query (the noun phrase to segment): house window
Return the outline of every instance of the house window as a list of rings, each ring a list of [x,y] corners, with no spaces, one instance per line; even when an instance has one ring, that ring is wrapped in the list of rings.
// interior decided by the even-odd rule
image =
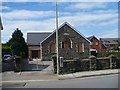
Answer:
[[[84,47],[85,49],[84,44],[84,43],[80,44],[79,45],[79,49],[78,47],[79,51],[80,52],[84,52]]]
[[[50,53],[50,45],[48,45],[48,53]]]
[[[76,44],[76,52],[79,52],[78,48],[78,44]]]
[[[85,50],[85,46],[83,42],[82,44],[82,52],[86,51]]]
[[[50,46],[50,53],[55,53],[55,48],[56,48],[54,43],[51,43]]]
[[[62,40],[60,43],[60,48],[62,48]]]
[[[71,39],[66,38],[65,39],[62,43],[62,48],[72,48],[72,44],[70,40]]]
[[[96,45],[98,45],[98,42],[96,42]]]

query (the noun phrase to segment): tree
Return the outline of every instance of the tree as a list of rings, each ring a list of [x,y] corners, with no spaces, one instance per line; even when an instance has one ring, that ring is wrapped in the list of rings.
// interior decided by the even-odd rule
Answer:
[[[118,44],[113,47],[112,50],[115,51],[120,51],[119,49],[120,43],[119,41]]]
[[[22,31],[17,28],[12,35],[12,37],[9,41],[9,46],[10,44],[11,51],[13,55],[17,55],[23,57],[27,57],[28,55],[28,47],[23,37],[23,33],[21,32]]]
[[[7,43],[3,43],[2,46],[2,55],[7,54],[11,54],[11,50],[9,44]]]

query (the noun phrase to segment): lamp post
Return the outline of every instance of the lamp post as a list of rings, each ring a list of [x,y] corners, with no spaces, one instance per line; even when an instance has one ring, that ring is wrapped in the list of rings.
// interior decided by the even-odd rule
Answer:
[[[58,3],[57,2],[59,1],[56,0],[56,52],[57,64],[57,74],[59,74],[59,62],[58,49]]]
[[[0,61],[2,61],[2,50],[1,39],[0,40]],[[1,19],[1,15],[0,17],[0,38],[1,36],[1,30],[3,30],[2,20]]]

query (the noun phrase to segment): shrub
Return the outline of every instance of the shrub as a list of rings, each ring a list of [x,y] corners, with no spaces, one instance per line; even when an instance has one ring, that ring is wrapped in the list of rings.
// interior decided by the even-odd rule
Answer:
[[[120,52],[98,52],[97,58],[98,56],[98,58],[101,57],[110,57],[108,56],[113,55],[119,58],[120,58]]]

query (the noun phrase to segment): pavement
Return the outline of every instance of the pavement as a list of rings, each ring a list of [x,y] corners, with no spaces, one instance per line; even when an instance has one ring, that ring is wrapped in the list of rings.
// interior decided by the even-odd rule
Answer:
[[[71,79],[80,78],[86,77],[97,76],[105,75],[118,74],[120,73],[118,69],[108,69],[110,70],[106,70],[92,71],[78,72],[70,74],[60,75],[58,77],[59,80]]]
[[[22,72],[16,73],[12,72],[8,72],[1,74],[3,75],[2,78],[2,82],[5,83],[13,82],[13,83],[17,82],[15,83],[20,82],[34,82],[49,81],[64,80],[68,79],[83,78],[87,77],[96,76],[107,75],[118,74],[118,69],[113,69],[115,70],[106,70],[94,71],[80,72],[70,74],[58,75],[52,73],[46,72],[35,71],[29,72]]]
[[[9,72],[5,73],[3,73],[2,76],[2,80],[3,84],[5,82],[25,82],[38,81],[47,81],[54,80],[58,80],[58,79],[57,75],[45,72],[42,73],[38,71],[35,71],[31,72],[21,72],[17,73],[11,72],[7,73]]]

